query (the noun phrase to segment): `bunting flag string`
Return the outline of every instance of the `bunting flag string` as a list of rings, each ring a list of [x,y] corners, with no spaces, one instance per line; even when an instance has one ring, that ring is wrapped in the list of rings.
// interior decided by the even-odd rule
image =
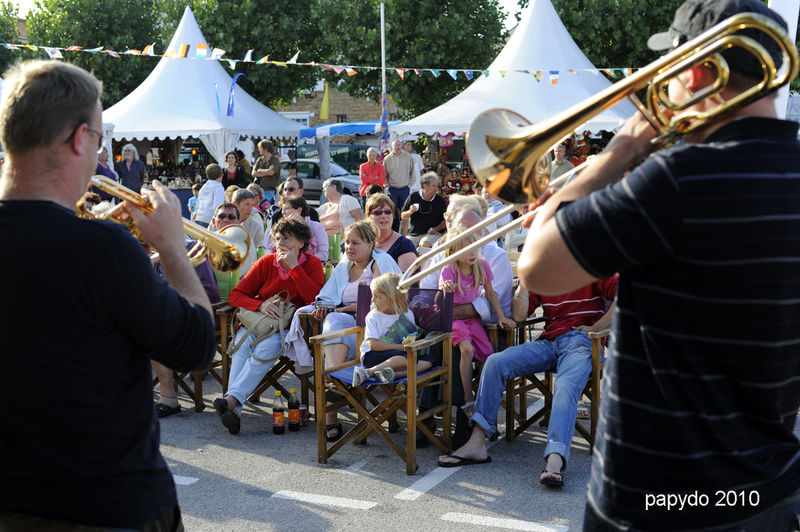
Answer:
[[[29,44],[9,43],[0,43],[3,48],[10,50],[29,50],[35,52],[41,49],[52,59],[63,59],[63,52],[102,53],[119,60],[123,55],[133,55],[163,58],[191,60],[210,60],[223,62],[232,70],[236,70],[238,63],[249,63],[284,67],[293,66],[320,67],[334,72],[338,75],[345,74],[349,77],[365,72],[380,70],[378,66],[340,65],[314,62],[298,62],[301,51],[297,51],[290,59],[283,61],[271,60],[268,53],[256,61],[253,60],[254,49],[248,49],[242,59],[226,57],[227,51],[217,48],[210,47],[205,43],[195,43],[195,55],[189,56],[190,44],[184,43],[161,54],[154,53],[155,43],[147,45],[141,50],[132,48],[119,52],[101,46],[89,49],[75,45],[64,47],[38,46]],[[510,73],[532,76],[541,85],[543,75],[547,75],[551,85],[557,85],[561,79],[560,74],[565,73],[575,75],[588,72],[594,75],[604,74],[613,79],[629,76],[638,69],[633,67],[571,68],[563,70],[545,69],[504,69],[500,70],[476,69],[452,69],[409,67],[391,67],[401,80],[406,80],[406,73],[411,70],[419,77],[429,74],[438,79],[444,71],[454,80],[458,80],[460,72],[470,82],[480,75],[487,77],[492,73],[498,74],[505,79]]]

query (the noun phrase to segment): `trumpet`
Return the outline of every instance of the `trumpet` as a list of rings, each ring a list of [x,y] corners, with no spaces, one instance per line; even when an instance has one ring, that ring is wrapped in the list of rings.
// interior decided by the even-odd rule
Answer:
[[[211,267],[218,272],[225,273],[235,270],[244,262],[250,250],[250,237],[242,225],[230,225],[215,233],[209,231],[188,220],[183,219],[184,232],[198,241],[187,253],[189,259],[193,266],[200,264],[207,256]],[[137,205],[144,213],[149,215],[153,209],[147,198],[107,177],[101,176],[92,176],[89,184],[117,198]],[[94,214],[80,202],[77,207],[80,215],[85,218],[109,220],[126,225],[133,236],[145,244],[138,229],[130,216],[123,214],[122,203],[101,215]]]
[[[564,138],[595,116],[626,98],[630,99],[658,133],[652,142],[654,150],[666,147],[682,137],[720,121],[732,112],[774,91],[793,80],[798,72],[798,55],[794,44],[780,25],[767,17],[752,13],[742,13],[730,17],[619,82],[540,124],[532,125],[524,117],[510,110],[494,109],[483,112],[473,121],[466,135],[465,145],[470,165],[479,182],[493,195],[509,206],[437,249],[443,251],[522,206],[535,202],[548,190],[557,188],[566,182],[571,172],[551,181],[549,152]],[[750,54],[762,65],[762,77],[754,85],[726,100],[720,95],[729,82],[730,70],[721,53],[736,47]],[[400,289],[405,290],[424,277],[474,251],[531,218],[538,210],[533,209],[517,219],[419,273],[413,274],[428,257],[420,257],[406,270],[399,284]],[[689,95],[685,101],[673,102],[668,98],[667,87],[671,80],[692,67],[706,65],[716,70],[717,78],[713,84]],[[736,33],[746,29],[754,29],[764,33],[775,42],[784,58],[785,67],[779,72],[770,53],[755,39]],[[720,104],[708,112],[688,111],[690,107],[707,98],[712,98]],[[635,93],[647,87],[646,106],[636,98]]]

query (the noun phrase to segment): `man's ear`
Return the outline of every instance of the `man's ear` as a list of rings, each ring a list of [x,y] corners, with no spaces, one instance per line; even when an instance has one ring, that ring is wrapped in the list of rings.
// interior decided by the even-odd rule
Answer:
[[[683,72],[683,79],[688,89],[696,92],[707,86],[713,84],[716,78],[712,69],[701,64],[698,64]]]

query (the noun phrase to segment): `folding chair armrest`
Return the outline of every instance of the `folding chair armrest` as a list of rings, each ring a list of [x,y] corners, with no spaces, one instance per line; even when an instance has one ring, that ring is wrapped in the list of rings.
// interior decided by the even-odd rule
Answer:
[[[520,322],[517,322],[517,327],[527,326],[535,324],[544,322],[546,321],[544,317],[543,316],[539,316],[537,317],[531,318],[527,318],[527,319]]]
[[[589,332],[588,335],[591,340],[598,339],[604,338],[610,335],[611,329],[607,328],[602,330],[594,332]]]
[[[219,302],[212,305],[212,307],[217,315],[223,315],[232,312],[236,307],[231,306],[227,299]]]
[[[354,334],[355,334],[362,328],[358,326],[354,326],[349,328],[325,334],[320,334],[312,337],[308,340],[313,344],[322,343],[333,339],[340,338]]]
[[[429,347],[444,340],[451,333],[441,333],[434,336],[415,341],[405,345],[404,347],[407,352],[410,350],[418,351],[424,348]]]

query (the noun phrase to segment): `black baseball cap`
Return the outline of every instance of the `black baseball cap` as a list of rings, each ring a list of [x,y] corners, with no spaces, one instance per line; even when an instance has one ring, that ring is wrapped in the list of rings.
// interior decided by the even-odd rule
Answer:
[[[764,15],[779,24],[786,31],[787,25],[784,19],[760,0],[687,0],[677,9],[673,22],[668,31],[652,35],[648,41],[648,47],[653,50],[666,50],[675,48],[735,14],[744,13],[754,13]],[[733,71],[759,78],[762,76],[761,63],[751,54],[744,50],[735,48],[722,52],[723,56]],[[771,55],[778,70],[783,63],[783,54],[774,40],[762,32],[754,29],[747,29],[736,33],[752,38],[764,47]]]

